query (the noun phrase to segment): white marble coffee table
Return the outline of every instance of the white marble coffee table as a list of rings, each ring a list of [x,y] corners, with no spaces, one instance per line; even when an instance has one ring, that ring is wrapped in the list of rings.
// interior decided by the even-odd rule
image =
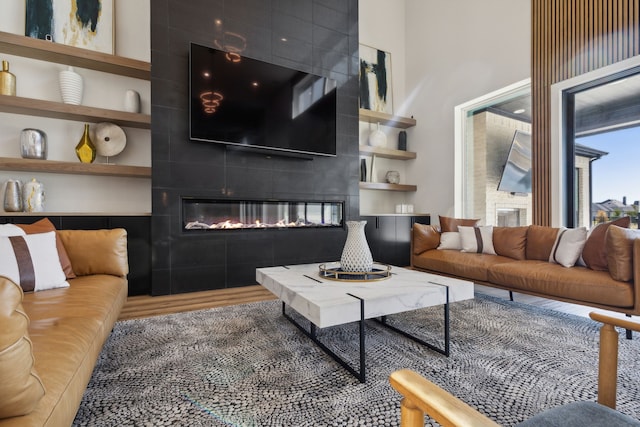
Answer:
[[[305,264],[260,268],[256,269],[256,280],[280,299],[283,304],[282,314],[361,381],[365,382],[365,319],[380,318],[382,323],[394,330],[430,348],[448,356],[449,352],[449,303],[474,298],[474,286],[472,282],[392,266],[390,278],[381,281],[351,282],[334,281],[319,276],[319,264]],[[444,349],[438,348],[392,326],[386,324],[386,316],[399,313],[437,305],[443,305],[445,326]],[[360,372],[354,369],[336,355],[322,343],[317,340],[316,329],[344,324],[352,322],[360,322]],[[287,304],[310,322],[308,331],[285,312]]]

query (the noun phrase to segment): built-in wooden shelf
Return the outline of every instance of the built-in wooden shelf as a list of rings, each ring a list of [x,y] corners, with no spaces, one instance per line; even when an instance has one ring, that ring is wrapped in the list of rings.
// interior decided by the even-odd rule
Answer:
[[[412,152],[400,150],[369,146],[365,145],[360,145],[359,148],[360,155],[369,155],[384,158],[400,160],[409,160],[416,159],[417,155],[415,152]]]
[[[151,167],[95,163],[87,164],[86,163],[45,160],[0,157],[0,169],[4,170],[21,171],[31,171],[41,173],[51,173],[74,174],[91,175],[124,177],[143,178],[151,178]]]
[[[382,183],[366,182],[359,182],[359,188],[367,190],[379,190],[394,191],[409,192],[413,192],[417,191],[417,185],[397,184]]]
[[[105,109],[94,107],[79,105],[66,104],[58,102],[4,95],[0,95],[0,112],[35,116],[78,121],[93,122],[99,122],[108,121],[122,126],[145,129],[150,129],[151,125],[151,116],[144,114]]]
[[[372,123],[378,123],[382,125],[405,129],[416,125],[416,120],[412,118],[408,118],[400,116],[390,115],[390,114],[363,109],[359,109],[359,120],[362,121]]]
[[[9,54],[40,60],[100,71],[139,79],[150,80],[151,74],[151,64],[148,62],[117,56],[52,42],[5,32],[0,32],[0,51]]]

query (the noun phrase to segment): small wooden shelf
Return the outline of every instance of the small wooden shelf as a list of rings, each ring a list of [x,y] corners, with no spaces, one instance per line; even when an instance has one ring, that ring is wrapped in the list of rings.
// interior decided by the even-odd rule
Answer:
[[[400,160],[409,160],[416,159],[417,155],[415,152],[412,152],[378,147],[374,147],[365,145],[360,145],[359,148],[360,155],[374,155],[377,157]]]
[[[413,192],[417,191],[417,185],[397,184],[382,183],[366,182],[359,182],[359,188],[367,190],[379,190],[394,191],[409,192]]]
[[[5,53],[34,59],[90,69],[123,76],[146,80],[150,80],[151,74],[151,64],[147,62],[89,50],[5,32],[0,32],[0,51]]]
[[[143,178],[151,178],[151,167],[93,163],[88,164],[77,162],[70,162],[58,161],[0,157],[0,170],[25,171],[32,171],[40,173],[51,173],[74,174],[91,175],[124,177]]]
[[[359,109],[359,120],[371,123],[379,123],[382,125],[405,129],[416,125],[416,120],[412,118],[408,118],[399,116],[390,115],[390,114],[363,109]]]
[[[95,122],[107,121],[117,124],[121,126],[145,129],[150,129],[151,125],[151,116],[149,115],[86,106],[66,104],[58,102],[4,95],[0,95],[0,112],[35,116],[78,121]]]

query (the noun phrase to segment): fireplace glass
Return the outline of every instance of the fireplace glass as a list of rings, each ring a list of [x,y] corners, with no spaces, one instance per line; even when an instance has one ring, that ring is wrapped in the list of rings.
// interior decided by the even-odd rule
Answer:
[[[182,198],[183,227],[185,231],[198,230],[262,229],[309,228],[343,227],[343,202],[289,201],[248,201],[244,200],[238,201],[207,199]]]

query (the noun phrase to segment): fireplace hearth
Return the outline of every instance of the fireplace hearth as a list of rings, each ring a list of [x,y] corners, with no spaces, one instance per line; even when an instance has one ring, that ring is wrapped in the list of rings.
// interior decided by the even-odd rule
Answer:
[[[182,197],[182,214],[183,228],[184,232],[201,231],[287,229],[312,228],[330,228],[343,227],[343,221],[344,201],[290,201],[207,199]]]

